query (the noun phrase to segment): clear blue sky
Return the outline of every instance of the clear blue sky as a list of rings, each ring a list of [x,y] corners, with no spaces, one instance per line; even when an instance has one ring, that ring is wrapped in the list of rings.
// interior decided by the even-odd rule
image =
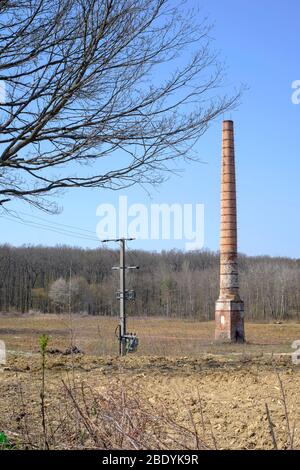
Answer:
[[[299,36],[300,0],[226,0],[190,0],[190,4],[201,4],[210,21],[215,23],[213,34],[215,47],[226,62],[228,68],[227,87],[237,86],[242,82],[247,83],[249,87],[238,110],[223,118],[235,120],[239,219],[239,251],[251,255],[267,254],[300,258],[300,219],[299,215],[300,197],[299,183],[300,169],[300,105],[291,104],[292,82],[300,78]],[[132,188],[121,193],[97,190],[74,190],[61,197],[60,202],[65,208],[60,216],[46,216],[23,205],[12,204],[11,209],[19,209],[47,219],[52,223],[58,222],[82,227],[95,232],[97,222],[96,207],[103,202],[116,204],[120,195],[127,195],[130,203],[201,203],[205,204],[205,247],[217,251],[219,240],[219,205],[221,134],[221,120],[213,125],[197,145],[196,150],[204,163],[181,164],[184,171],[180,177],[174,176],[157,190],[151,191],[151,197],[142,188]],[[0,242],[16,245],[40,243],[50,245],[62,243],[86,247],[96,247],[97,243],[61,235],[36,228],[28,227],[6,220],[2,220]],[[184,248],[185,242],[176,240],[164,241],[141,241],[133,242],[132,247],[156,250],[175,248]]]

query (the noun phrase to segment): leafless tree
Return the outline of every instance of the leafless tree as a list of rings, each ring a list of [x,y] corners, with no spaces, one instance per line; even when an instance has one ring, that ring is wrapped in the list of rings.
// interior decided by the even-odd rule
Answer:
[[[63,310],[65,306],[66,305],[68,300],[69,290],[67,282],[62,278],[60,278],[53,282],[53,283],[50,288],[49,295],[49,297],[55,305],[59,306]]]
[[[115,295],[119,280],[111,266],[119,263],[119,251],[108,249],[87,250],[65,246],[50,247],[36,246],[13,247],[6,245],[0,245],[0,311],[10,312],[67,312],[70,296],[72,313],[86,312],[93,315],[117,315],[119,306]],[[203,250],[196,252],[164,251],[160,253],[130,250],[128,254],[130,264],[140,266],[139,275],[128,275],[127,288],[136,290],[136,301],[128,303],[128,314],[134,316],[144,315],[172,316],[202,320],[213,320],[215,312],[215,302],[219,294],[219,254]],[[245,303],[248,321],[300,321],[300,260],[287,258],[249,257],[240,254],[239,260],[241,295]],[[72,266],[72,281],[70,286],[70,266]]]
[[[162,170],[169,168],[168,161],[178,157],[192,158],[191,146],[206,130],[213,120],[236,105],[239,93],[229,96],[219,96],[218,91],[223,79],[222,69],[212,48],[206,21],[199,25],[199,16],[187,11],[184,5],[174,6],[173,0],[9,0],[0,2],[0,75],[3,98],[0,107],[0,206],[16,197],[49,211],[56,209],[47,197],[62,188],[80,187],[123,188],[136,183],[156,183],[162,180]]]

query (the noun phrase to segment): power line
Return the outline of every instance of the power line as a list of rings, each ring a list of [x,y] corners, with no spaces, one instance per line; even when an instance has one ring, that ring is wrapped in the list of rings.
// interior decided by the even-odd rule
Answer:
[[[56,228],[55,226],[42,224],[32,221],[27,221],[19,219],[15,216],[11,218],[7,216],[2,216],[2,218],[10,221],[14,222],[31,227],[49,231],[57,233],[63,235],[71,237],[74,237],[87,240],[89,241],[100,242],[99,239],[83,235],[84,234],[77,233],[73,231]]]
[[[90,230],[86,229],[76,226],[65,224],[58,222],[55,221],[55,225],[57,225],[63,227],[67,227],[78,231],[82,231],[94,235],[94,232]],[[33,218],[52,224],[52,222],[42,217],[30,214],[25,212],[19,211],[18,212],[18,213],[24,215],[24,216]]]

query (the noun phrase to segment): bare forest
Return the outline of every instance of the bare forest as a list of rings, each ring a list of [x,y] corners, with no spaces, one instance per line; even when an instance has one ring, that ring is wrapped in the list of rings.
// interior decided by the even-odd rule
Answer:
[[[118,287],[118,275],[111,269],[114,264],[118,264],[118,252],[108,249],[86,250],[62,246],[56,247],[12,247],[4,244],[0,249],[0,290],[0,310],[6,312],[22,311],[20,312],[65,313],[71,307],[72,311],[86,314],[112,316],[118,313],[118,302],[114,295]],[[128,263],[140,266],[140,271],[128,274],[128,288],[136,290],[136,300],[128,304],[129,313],[135,316],[160,316],[197,319],[205,321],[214,319],[214,305],[218,295],[219,271],[219,254],[207,251],[185,253],[178,251],[151,253],[143,251],[128,251]],[[300,312],[300,296],[298,287],[300,282],[300,261],[286,258],[250,257],[240,255],[240,273],[241,293],[246,304],[247,319],[265,321],[280,320],[299,320]]]

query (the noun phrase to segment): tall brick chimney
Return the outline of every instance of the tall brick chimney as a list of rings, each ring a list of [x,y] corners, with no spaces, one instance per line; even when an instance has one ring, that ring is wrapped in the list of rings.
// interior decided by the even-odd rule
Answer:
[[[215,339],[222,342],[245,342],[244,323],[244,305],[239,295],[237,240],[237,220],[235,166],[234,139],[234,126],[233,121],[223,121],[222,161],[221,186],[221,222],[220,255],[220,295],[216,303],[215,322],[216,320]]]

